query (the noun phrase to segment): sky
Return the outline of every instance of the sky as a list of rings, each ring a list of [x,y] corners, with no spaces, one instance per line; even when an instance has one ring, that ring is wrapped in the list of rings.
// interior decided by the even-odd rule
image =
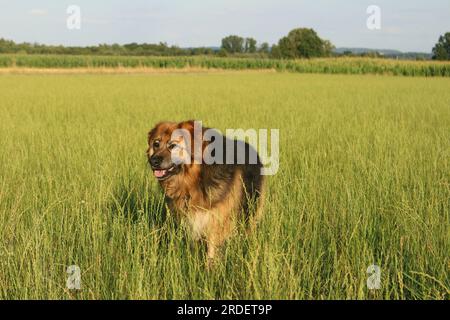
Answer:
[[[57,44],[78,46],[119,43],[142,42],[152,43],[165,42],[182,47],[219,46],[222,38],[231,34],[254,38],[259,42],[276,43],[293,28],[306,27],[315,29],[322,38],[330,40],[336,47],[359,47],[408,51],[430,52],[440,35],[450,31],[450,0],[191,0],[12,0],[0,0],[0,37],[20,42],[36,42],[46,44]],[[381,11],[381,28],[377,30],[368,30],[366,23],[369,16],[366,11],[369,5],[377,5]],[[77,30],[68,30],[66,22],[69,16],[67,9],[70,4],[79,6],[81,13],[81,28]]]

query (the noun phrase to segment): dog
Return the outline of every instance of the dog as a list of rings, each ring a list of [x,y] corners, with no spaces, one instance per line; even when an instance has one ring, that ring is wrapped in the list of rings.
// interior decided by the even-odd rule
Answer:
[[[262,164],[260,158],[255,149],[245,142],[238,140],[232,140],[209,128],[201,127],[200,134],[195,132],[195,122],[191,120],[178,123],[174,122],[159,122],[148,134],[148,146],[147,155],[149,164],[165,195],[165,200],[168,208],[177,218],[186,220],[194,240],[205,240],[208,262],[213,262],[219,249],[235,230],[237,221],[243,221],[247,226],[249,231],[253,230],[261,215],[264,195],[264,177],[261,173]],[[203,161],[196,161],[196,153],[200,149],[201,157],[208,148],[215,160],[207,164]],[[211,151],[212,143],[221,142],[222,148]],[[208,141],[204,139],[208,132],[210,137],[212,131],[214,137]],[[174,136],[175,132],[183,132],[188,134]]]

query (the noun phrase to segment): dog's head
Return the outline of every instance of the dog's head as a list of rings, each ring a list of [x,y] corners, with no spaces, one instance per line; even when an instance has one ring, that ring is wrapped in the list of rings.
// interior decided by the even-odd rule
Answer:
[[[194,121],[186,121],[181,123],[169,122],[160,122],[148,133],[148,146],[147,154],[149,163],[155,177],[160,181],[164,181],[179,174],[185,169],[186,163],[186,159],[192,160],[192,148],[194,137]]]

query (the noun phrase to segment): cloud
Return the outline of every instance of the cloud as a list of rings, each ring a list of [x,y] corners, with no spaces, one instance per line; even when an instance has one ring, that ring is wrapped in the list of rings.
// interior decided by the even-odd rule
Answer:
[[[399,35],[403,33],[403,32],[402,28],[394,26],[390,26],[385,28],[382,27],[382,32],[386,33],[387,34],[395,35]]]
[[[44,9],[33,9],[29,11],[29,14],[35,16],[42,16],[47,15],[48,11]]]

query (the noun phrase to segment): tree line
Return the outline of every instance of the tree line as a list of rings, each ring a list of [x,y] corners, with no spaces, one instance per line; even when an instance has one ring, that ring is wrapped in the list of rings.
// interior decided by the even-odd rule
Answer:
[[[46,45],[34,43],[16,43],[10,40],[2,39],[0,37],[0,53],[25,54],[52,54],[85,55],[96,55],[139,56],[175,56],[198,55],[209,55],[214,54],[214,50],[210,48],[180,48],[176,46],[170,46],[165,43],[153,44],[144,43],[140,44],[136,43],[131,43],[122,45],[116,44],[100,44],[96,46],[90,46],[82,47],[76,46]]]
[[[35,43],[16,43],[10,40],[0,39],[0,53],[19,54],[58,54],[81,55],[106,55],[129,56],[193,56],[197,55],[251,57],[284,59],[310,58],[343,55],[356,55],[346,52],[339,54],[333,51],[335,47],[330,41],[322,39],[312,28],[298,28],[289,32],[286,36],[281,38],[278,43],[271,46],[266,41],[260,44],[253,38],[249,37],[245,38],[237,35],[231,35],[222,39],[221,46],[216,48],[207,47],[187,48],[181,48],[177,46],[171,46],[163,42],[157,44],[141,43],[131,43],[122,45],[116,44],[102,44],[95,46],[88,46],[82,47],[78,46],[46,45]],[[438,42],[433,49],[433,59],[440,60],[450,60],[450,32],[440,37]],[[376,57],[380,55],[371,54]]]
[[[20,53],[31,54],[60,54],[83,55],[117,55],[140,56],[182,56],[205,55],[232,56],[247,56],[278,58],[299,58],[303,57],[310,58],[315,57],[328,56],[332,54],[333,45],[328,41],[321,39],[313,29],[299,28],[291,31],[287,36],[280,39],[279,43],[271,46],[266,42],[259,45],[254,38],[246,38],[236,35],[231,35],[222,39],[221,46],[216,48],[205,47],[191,48],[181,48],[177,46],[170,46],[166,43],[151,44],[145,43],[140,44],[136,43],[131,43],[122,45],[116,44],[102,44],[95,46],[90,46],[82,47],[78,46],[46,45],[35,43],[16,43],[10,40],[0,39],[0,53],[11,53],[16,54]]]

